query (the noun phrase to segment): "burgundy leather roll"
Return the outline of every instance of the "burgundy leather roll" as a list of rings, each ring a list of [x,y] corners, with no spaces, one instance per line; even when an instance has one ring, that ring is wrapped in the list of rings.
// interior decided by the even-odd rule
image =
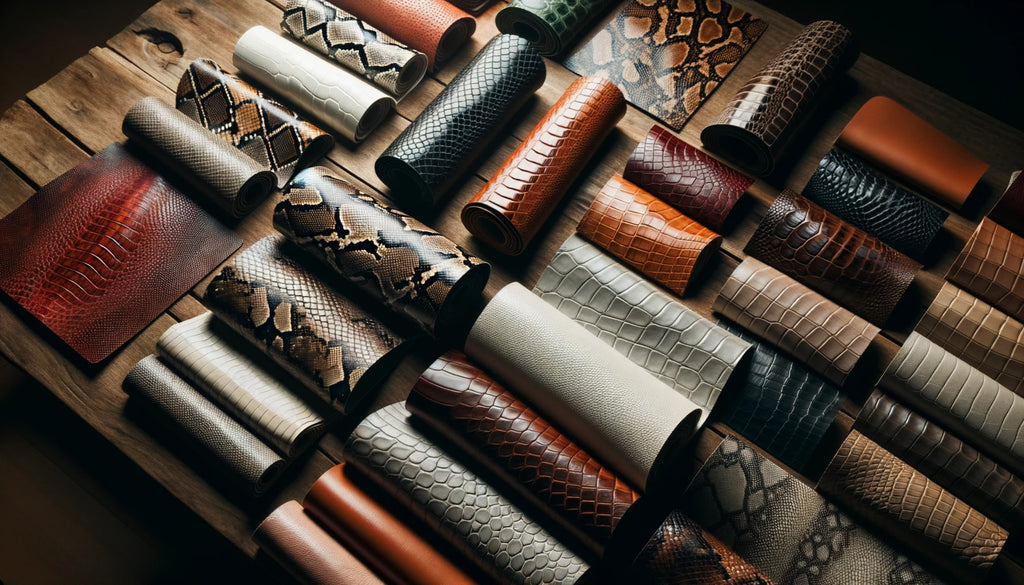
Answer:
[[[984,218],[979,224],[949,271],[947,279],[1018,320],[1024,320],[1024,237],[1019,236],[988,218]]]
[[[1024,236],[1024,172],[1015,171],[1007,188],[994,208],[990,212],[988,217],[1012,231],[1019,236]]]

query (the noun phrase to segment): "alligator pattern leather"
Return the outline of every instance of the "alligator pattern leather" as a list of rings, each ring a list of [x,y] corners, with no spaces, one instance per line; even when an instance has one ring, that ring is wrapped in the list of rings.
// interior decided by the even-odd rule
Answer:
[[[1024,320],[1024,237],[1019,236],[988,218],[984,218],[980,223],[955,261],[946,278],[1019,321]]]
[[[470,319],[469,313],[478,304],[491,270],[488,265],[442,235],[400,211],[383,205],[324,167],[313,167],[299,172],[274,209],[274,226],[288,239],[328,265],[347,280],[395,312],[408,318],[429,332],[439,334]]]
[[[502,33],[517,34],[530,39],[537,50],[544,56],[555,58],[574,45],[574,41],[587,30],[594,19],[599,18],[612,3],[612,0],[513,0],[495,16],[495,24]]]
[[[922,257],[929,248],[949,214],[941,208],[904,189],[880,172],[838,147],[833,147],[819,163],[802,194],[809,199],[903,253],[916,258]]]
[[[345,444],[344,456],[347,463],[367,474],[381,488],[497,581],[518,585],[572,584],[582,577],[589,566],[493,487],[411,426],[403,404],[396,403],[371,413],[355,428]]]
[[[919,566],[857,524],[841,510],[794,477],[734,437],[728,436],[706,462],[681,498],[681,510],[758,569],[776,585],[862,585],[867,583],[920,585],[941,583]]]
[[[1009,185],[995,206],[990,212],[988,217],[1012,231],[1019,236],[1024,236],[1024,173],[1016,170],[1011,177]]]
[[[241,245],[241,240],[117,143],[111,145],[42,187],[36,194],[0,221],[0,289],[83,358],[93,364],[104,359],[152,321]]]
[[[632,152],[623,174],[625,179],[634,183],[712,230],[719,231],[739,199],[753,183],[753,179],[719,162],[678,138],[665,128],[655,125]]]
[[[224,268],[207,288],[203,301],[213,312],[245,337],[267,351],[272,358],[303,382],[319,396],[343,413],[356,407],[369,396],[370,390],[389,369],[403,340],[386,326],[319,278],[301,263],[280,237],[269,236],[260,240],[234,258],[233,264]]]
[[[879,332],[879,328],[830,301],[787,276],[753,258],[747,257],[732,273],[713,304],[713,310],[760,338],[787,352],[833,383],[842,386],[868,347]]]
[[[708,150],[721,155],[755,176],[764,176],[772,173],[779,158],[795,132],[824,92],[856,60],[857,54],[850,31],[838,23],[827,21],[817,21],[809,25],[777,56],[737,92],[723,110],[701,133],[702,142]]]
[[[379,178],[390,187],[395,198],[409,198],[426,205],[439,203],[500,132],[505,125],[543,83],[546,73],[544,61],[529,45],[526,40],[514,35],[497,35],[474,58],[399,135],[374,163]]]
[[[622,4],[614,18],[563,62],[566,67],[579,75],[599,75],[614,82],[632,104],[678,131],[726,77],[767,28],[766,22],[721,0],[701,0],[685,3],[669,0],[629,0]]]
[[[713,409],[735,370],[741,367],[750,350],[750,344],[720,328],[629,269],[577,234],[572,234],[562,245],[538,280],[534,293],[606,343],[705,410],[704,418]]]
[[[284,466],[284,460],[270,448],[161,362],[156,356],[150,355],[139,362],[130,370],[123,384],[125,392],[160,413],[163,419],[178,431],[188,437],[216,460],[238,481],[245,485],[253,496],[260,496],[275,482]]]
[[[745,249],[747,253],[800,281],[875,324],[884,325],[921,267],[919,263],[790,190],[784,189],[767,212]]]
[[[334,146],[334,137],[298,117],[292,110],[265,96],[257,89],[221,68],[219,64],[209,59],[195,59],[189,66],[179,81],[176,92],[176,108],[187,116],[213,132],[256,161],[261,167],[273,170],[278,178],[278,187],[283,187],[294,172],[317,161]]]
[[[505,254],[516,255],[522,253],[568,190],[587,162],[625,113],[626,104],[620,91],[610,82],[598,77],[583,77],[574,81],[562,96],[462,211],[462,222],[473,235]]]

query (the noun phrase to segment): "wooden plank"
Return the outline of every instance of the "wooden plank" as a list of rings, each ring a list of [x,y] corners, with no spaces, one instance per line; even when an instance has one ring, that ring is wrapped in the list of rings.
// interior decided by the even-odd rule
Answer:
[[[0,142],[0,156],[22,172],[24,176],[37,186],[41,186],[86,159],[88,155],[65,135],[60,132],[45,120],[33,107],[23,100],[19,100],[0,117],[0,134],[6,138]]]
[[[29,198],[34,192],[33,187],[27,183],[13,171],[10,167],[5,164],[0,163],[0,217],[5,216],[16,208]]]

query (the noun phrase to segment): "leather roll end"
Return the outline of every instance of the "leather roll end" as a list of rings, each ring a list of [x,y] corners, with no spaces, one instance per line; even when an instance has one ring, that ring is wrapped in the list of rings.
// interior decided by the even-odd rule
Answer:
[[[665,442],[655,459],[644,487],[646,494],[657,494],[664,491],[676,490],[681,485],[685,485],[688,471],[684,462],[689,453],[687,446],[700,427],[705,414],[704,409],[696,408],[687,414],[678,424]]]
[[[484,302],[483,291],[490,277],[490,264],[482,263],[471,267],[455,282],[439,309],[435,324],[434,335],[440,339],[460,339],[464,337],[475,318],[482,309]]]
[[[731,122],[729,117],[720,115],[715,122],[705,127],[701,134],[702,143],[710,151],[723,157],[747,173],[760,177],[768,176],[774,171],[775,163],[770,147],[750,131]]]
[[[514,6],[510,6],[499,11],[495,18],[495,24],[502,33],[517,35],[527,40],[542,56],[553,57],[558,55],[564,51],[562,41],[547,22],[538,15],[528,10]]]
[[[390,188],[392,197],[396,200],[412,201],[416,206],[431,207],[439,202],[441,194],[439,190],[435,190],[417,170],[404,159],[389,152],[392,148],[388,148],[375,162],[374,168],[378,178]]]
[[[504,254],[514,256],[521,254],[524,250],[527,243],[515,225],[499,210],[484,202],[471,202],[462,209],[461,216],[463,224],[472,235]]]
[[[387,97],[382,97],[371,104],[357,123],[353,137],[353,141],[357,143],[362,142],[372,131],[378,127],[394,108],[396,104],[393,98]]]
[[[434,56],[434,68],[450,59],[468,40],[472,36],[476,29],[476,20],[468,15],[457,20],[444,32],[439,41]]]
[[[403,66],[395,82],[394,90],[397,96],[403,97],[417,86],[424,77],[429,67],[429,61],[426,55],[417,51],[414,56]]]

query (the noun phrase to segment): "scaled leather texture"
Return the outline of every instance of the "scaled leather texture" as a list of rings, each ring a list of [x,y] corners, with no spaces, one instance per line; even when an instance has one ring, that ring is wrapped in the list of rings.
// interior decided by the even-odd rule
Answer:
[[[1016,170],[1011,177],[1009,185],[997,203],[989,213],[988,217],[1012,231],[1019,236],[1024,236],[1024,173]]]
[[[948,280],[994,306],[1019,321],[1024,321],[1024,237],[1019,236],[988,218],[983,218],[946,275]]]
[[[495,23],[501,32],[509,34],[517,34],[529,39],[542,55],[553,58],[559,56],[573,46],[575,41],[586,32],[591,24],[613,5],[612,0],[513,0],[495,16]]]

